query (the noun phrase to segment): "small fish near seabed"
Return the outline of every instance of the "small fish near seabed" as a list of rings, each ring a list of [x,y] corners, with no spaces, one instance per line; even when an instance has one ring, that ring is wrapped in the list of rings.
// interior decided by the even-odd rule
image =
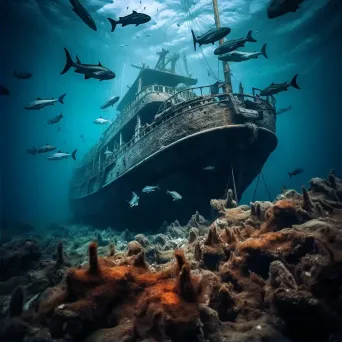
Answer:
[[[150,16],[143,13],[139,13],[133,10],[133,12],[129,15],[123,17],[119,17],[119,20],[115,20],[110,18],[107,18],[108,20],[111,24],[111,32],[113,32],[118,24],[122,24],[122,27],[129,25],[133,25],[138,26],[145,23],[149,22],[152,18]]]
[[[192,29],[191,31],[193,39],[194,49],[196,52],[196,43],[200,44],[198,45],[200,46],[206,44],[213,44],[228,35],[231,31],[231,29],[227,27],[223,27],[219,28],[213,29],[199,36],[196,37],[194,32]]]
[[[292,107],[291,105],[289,106],[284,108],[280,108],[280,109],[276,111],[276,115],[279,115],[289,111],[293,108]]]
[[[112,121],[104,119],[101,117],[96,119],[95,119],[93,123],[96,124],[100,125],[105,124],[111,124],[112,122]]]
[[[55,124],[59,122],[63,117],[63,115],[61,112],[60,114],[53,118],[47,121],[48,124]]]
[[[224,61],[235,62],[239,62],[246,61],[252,59],[257,59],[259,55],[263,55],[267,60],[268,58],[266,49],[268,44],[264,44],[261,50],[261,52],[251,52],[233,51],[225,54],[218,57],[219,60]]]
[[[70,156],[76,161],[76,157],[77,149],[70,154],[71,153],[65,153],[60,151],[60,150],[47,158],[49,160],[56,161],[66,159]]]
[[[108,100],[107,101],[105,104],[101,106],[101,109],[104,109],[114,105],[115,103],[119,101],[120,97],[118,96],[114,96],[112,97]]]
[[[126,201],[130,204],[130,207],[138,206],[139,202],[138,204],[139,200],[139,196],[134,192],[132,192],[132,196],[133,195],[131,200],[130,201]]]
[[[61,74],[66,73],[71,67],[75,68],[76,73],[84,74],[86,80],[87,79],[92,78],[97,79],[101,81],[106,80],[110,80],[116,77],[115,73],[109,69],[103,66],[100,62],[96,65],[97,64],[82,64],[80,60],[76,55],[77,62],[73,62],[70,53],[65,47],[64,49],[66,57],[66,63],[64,68]]]
[[[269,5],[267,9],[268,18],[272,19],[284,15],[284,14],[292,12],[296,12],[300,7],[299,5],[305,0],[271,0]]]
[[[250,30],[247,35],[246,38],[242,38],[234,40],[227,41],[225,42],[217,48],[215,49],[214,54],[217,55],[221,55],[226,53],[231,52],[241,47],[245,47],[245,43],[248,42],[257,42],[252,36],[252,30]]]
[[[166,193],[167,194],[171,195],[171,196],[173,199],[173,201],[177,201],[182,199],[182,196],[178,193],[175,191],[171,191],[167,190]]]
[[[20,72],[14,71],[13,76],[19,80],[28,79],[32,77],[32,73]]]
[[[83,7],[78,0],[70,0],[71,5],[72,3],[73,8],[72,10],[80,17],[85,24],[95,31],[97,31],[97,28],[95,22],[87,10]]]
[[[57,102],[64,104],[64,98],[66,95],[67,94],[63,94],[57,99],[46,100],[44,99],[38,98],[34,101],[25,106],[24,109],[31,110],[39,110],[45,107],[47,107],[53,105]]]
[[[285,82],[281,84],[277,84],[273,83],[271,85],[264,89],[260,91],[260,96],[269,96],[277,94],[284,91],[287,91],[290,86],[291,86],[297,89],[301,89],[297,83],[297,79],[298,75],[297,73],[290,82]]]
[[[289,178],[293,178],[291,177],[299,174],[300,174],[304,172],[304,169],[300,168],[298,168],[294,169],[292,172],[288,172],[289,176]]]
[[[0,95],[8,95],[10,94],[9,90],[5,87],[0,85]]]
[[[143,193],[149,193],[153,192],[158,189],[159,190],[160,190],[159,186],[145,186],[142,190]]]
[[[213,166],[208,166],[201,168],[206,171],[214,171],[215,169],[215,167]]]

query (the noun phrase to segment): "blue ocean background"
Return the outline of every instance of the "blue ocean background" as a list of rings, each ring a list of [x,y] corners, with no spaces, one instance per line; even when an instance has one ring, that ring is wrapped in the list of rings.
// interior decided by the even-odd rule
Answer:
[[[144,62],[154,68],[158,57],[155,53],[165,47],[171,52],[184,52],[188,57],[189,70],[198,81],[198,85],[209,85],[217,81],[208,72],[208,64],[215,75],[223,79],[221,66],[213,54],[214,46],[201,47],[206,59],[193,51],[190,26],[199,34],[214,26],[212,1],[147,0],[121,1],[87,0],[81,2],[88,8],[97,24],[98,31],[94,32],[73,13],[69,0],[2,0],[0,18],[1,32],[0,39],[2,48],[0,84],[10,89],[10,96],[0,97],[1,119],[1,209],[2,219],[29,223],[42,228],[53,222],[63,223],[71,218],[68,200],[69,186],[73,170],[77,164],[71,159],[53,162],[47,160],[47,155],[31,156],[24,151],[28,148],[49,143],[68,153],[78,148],[78,162],[98,140],[106,127],[93,125],[93,120],[101,116],[112,120],[116,115],[115,107],[103,111],[99,108],[111,96],[123,96],[138,74],[138,70],[129,65]],[[251,28],[258,42],[247,44],[243,51],[258,51],[267,41],[269,60],[262,58],[242,63],[231,63],[233,87],[238,92],[239,81],[243,82],[246,93],[251,93],[252,87],[264,88],[271,83],[289,81],[297,73],[301,90],[292,89],[277,96],[277,108],[292,106],[292,110],[277,117],[278,146],[265,165],[263,172],[272,199],[280,193],[282,185],[299,190],[311,177],[325,177],[332,167],[338,175],[342,175],[341,145],[341,102],[342,2],[337,0],[305,0],[298,11],[272,20],[267,19],[266,8],[270,0],[219,0],[221,24],[232,29],[228,39],[244,37]],[[64,47],[68,48],[73,58],[77,55],[83,63],[101,63],[115,72],[118,76],[112,81],[85,80],[82,76],[71,71],[60,76],[65,63]],[[152,22],[141,26],[118,27],[112,34],[107,17],[115,18],[129,14],[133,10],[141,11],[152,16]],[[37,98],[55,98],[66,92],[65,105],[59,104],[37,111],[27,111],[23,107]],[[14,70],[34,73],[30,80],[18,80],[13,77]],[[255,181],[244,194],[241,203],[250,203],[255,189]],[[261,181],[256,194],[257,200],[268,200],[268,194]],[[47,120],[63,112],[64,119],[58,125],[48,125]],[[303,173],[289,180],[288,171],[298,167],[305,169]]]

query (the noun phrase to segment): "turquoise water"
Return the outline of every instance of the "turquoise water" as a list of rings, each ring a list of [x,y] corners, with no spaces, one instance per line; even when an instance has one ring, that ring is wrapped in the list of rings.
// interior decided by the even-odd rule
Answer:
[[[117,113],[115,107],[102,110],[100,108],[110,96],[123,96],[139,72],[129,65],[144,62],[153,68],[157,60],[156,52],[164,48],[171,52],[183,52],[187,55],[190,72],[202,86],[216,82],[215,76],[223,79],[221,67],[213,53],[215,46],[203,46],[197,55],[193,50],[190,26],[199,34],[214,26],[211,1],[196,1],[194,5],[172,0],[162,1],[93,1],[89,0],[81,2],[88,8],[97,24],[98,30],[94,32],[72,12],[69,1],[30,0],[26,1],[1,1],[1,45],[4,49],[1,66],[1,84],[10,89],[10,96],[1,96],[2,212],[3,218],[30,223],[38,227],[43,227],[52,222],[64,222],[71,217],[68,200],[69,182],[76,163],[71,159],[55,162],[47,161],[46,155],[32,156],[24,151],[33,146],[37,147],[50,143],[69,153],[78,148],[77,159],[81,160],[84,155],[99,138],[106,126],[93,125],[93,121],[101,115],[107,119],[114,119]],[[299,73],[298,80],[301,90],[290,88],[288,92],[277,95],[277,108],[290,106],[294,109],[279,116],[277,122],[278,147],[268,160],[263,171],[268,187],[273,198],[279,193],[282,185],[298,189],[312,177],[326,176],[332,167],[338,174],[342,173],[340,128],[342,123],[340,105],[342,70],[340,62],[341,50],[342,6],[340,2],[331,0],[305,0],[298,11],[270,21],[266,15],[267,0],[218,0],[222,25],[232,28],[229,39],[244,37],[251,28],[258,43],[248,43],[242,51],[259,51],[262,45],[267,41],[269,58],[231,64],[233,88],[237,91],[241,80],[246,92],[251,93],[251,87],[264,88],[272,82],[278,83],[291,80],[294,74]],[[60,76],[65,63],[63,47],[67,47],[73,58],[77,55],[83,63],[101,63],[116,72],[116,79],[109,81],[86,80],[72,71]],[[146,13],[152,17],[151,22],[140,26],[118,27],[112,34],[107,17],[113,18],[131,13],[132,9]],[[65,104],[59,104],[37,111],[28,111],[22,108],[37,98],[55,98],[66,92]],[[30,80],[17,80],[12,76],[14,70],[34,73]],[[242,203],[249,203],[254,192],[255,183],[243,194]],[[255,198],[261,200],[269,199],[264,186],[261,182]],[[305,168],[305,172],[289,180],[287,172],[297,167]],[[47,121],[62,112],[64,117],[58,125],[47,125]]]

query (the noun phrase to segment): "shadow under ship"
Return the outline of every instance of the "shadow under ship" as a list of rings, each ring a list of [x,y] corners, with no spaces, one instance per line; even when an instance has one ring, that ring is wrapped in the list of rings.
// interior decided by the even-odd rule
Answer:
[[[272,151],[277,147],[275,100],[244,94],[241,87],[238,94],[232,94],[228,64],[224,65],[225,82],[221,84],[217,82],[210,86],[196,86],[197,80],[189,76],[183,76],[174,72],[179,55],[175,54],[166,60],[167,51],[163,49],[155,68],[133,66],[141,69],[138,76],[117,107],[119,114],[114,121],[106,130],[100,140],[87,154],[81,164],[75,169],[70,190],[70,204],[76,220],[102,227],[110,225],[116,228],[137,231],[155,230],[160,227],[165,220],[171,222],[177,219],[183,225],[197,211],[208,219],[211,215],[210,200],[214,198],[225,198],[228,188],[232,189],[237,200],[260,172]],[[140,197],[138,206],[130,207],[128,202],[132,197],[133,190]],[[158,185],[161,190],[150,193],[140,191],[147,185]],[[166,190],[177,191],[183,198],[175,202],[170,195],[166,195]],[[106,150],[113,151],[111,155],[105,155]],[[172,68],[166,68],[169,62]]]

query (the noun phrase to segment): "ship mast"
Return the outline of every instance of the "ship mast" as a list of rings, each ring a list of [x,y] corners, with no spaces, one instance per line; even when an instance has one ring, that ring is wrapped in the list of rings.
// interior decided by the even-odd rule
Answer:
[[[222,63],[223,65],[223,69],[225,81],[225,92],[231,93],[232,91],[232,84],[230,74],[230,69],[228,64],[229,63],[224,61]],[[213,5],[216,28],[220,28],[221,26],[219,13],[217,0],[213,0]],[[224,43],[224,39],[220,39],[219,41],[219,45],[221,45]]]

